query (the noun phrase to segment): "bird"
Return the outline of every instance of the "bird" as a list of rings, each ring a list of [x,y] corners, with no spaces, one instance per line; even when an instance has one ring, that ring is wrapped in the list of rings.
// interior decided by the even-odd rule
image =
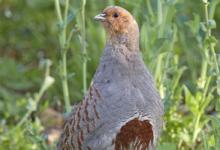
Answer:
[[[150,72],[147,68],[142,57],[139,44],[139,28],[136,21],[129,11],[119,6],[108,6],[99,14],[93,18],[102,24],[106,32],[106,42],[104,50],[97,69],[95,73],[89,88],[82,101],[75,107],[66,120],[63,128],[63,132],[58,143],[57,149],[60,150],[154,150],[161,133],[163,126],[163,104],[153,78]]]

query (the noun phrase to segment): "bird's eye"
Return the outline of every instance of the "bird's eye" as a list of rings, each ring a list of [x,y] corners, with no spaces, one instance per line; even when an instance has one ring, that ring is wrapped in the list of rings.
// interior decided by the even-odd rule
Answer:
[[[113,16],[115,18],[117,18],[119,16],[118,13],[114,13]]]

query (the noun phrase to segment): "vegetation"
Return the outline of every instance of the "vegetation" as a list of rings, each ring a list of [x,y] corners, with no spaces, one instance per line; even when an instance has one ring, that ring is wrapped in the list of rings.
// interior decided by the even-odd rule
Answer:
[[[154,76],[165,107],[165,113],[164,117],[165,123],[161,139],[158,145],[158,150],[220,150],[220,144],[220,45],[219,41],[220,37],[220,0],[199,0],[195,1],[173,0],[141,0],[137,1],[127,0],[110,0],[106,1],[92,0],[19,0],[0,0],[0,98],[0,150],[44,150],[55,149],[56,142],[48,144],[45,132],[56,124],[50,119],[45,122],[41,114],[50,108],[61,113],[69,112],[72,105],[78,103],[82,98],[91,80],[99,61],[105,41],[105,33],[100,24],[94,21],[93,17],[108,5],[118,5],[126,8],[134,15],[138,22],[141,34],[141,50],[146,64]]]

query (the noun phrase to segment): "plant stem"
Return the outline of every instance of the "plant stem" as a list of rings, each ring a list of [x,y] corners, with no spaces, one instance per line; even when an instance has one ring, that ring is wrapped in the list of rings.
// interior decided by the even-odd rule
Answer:
[[[34,110],[35,112],[35,108],[31,108],[33,109],[28,109],[27,113],[24,115],[24,116],[19,122],[16,126],[15,128],[17,128],[24,124],[25,121],[26,123],[26,121],[29,117]],[[34,102],[37,106],[44,92],[42,89],[43,88],[41,88],[38,94],[35,95],[35,96]]]
[[[204,113],[204,109],[200,109],[202,110],[199,110],[198,115],[197,114],[195,123],[194,127],[193,138],[193,143],[195,143],[195,139],[196,140],[199,133],[201,129],[199,131],[198,127],[199,128],[200,119],[201,117]],[[209,76],[206,81],[202,97],[201,102],[202,103],[206,100],[208,92],[209,86],[212,78],[213,77]]]
[[[67,21],[69,6],[69,0],[66,0],[65,3],[64,18],[62,18],[62,14],[61,13],[59,0],[55,0],[55,4],[57,15],[59,21],[60,29],[61,27],[61,32],[59,36],[60,45],[61,51],[61,59],[62,57],[61,66],[61,75],[62,85],[64,100],[65,104],[65,108],[67,112],[70,112],[71,110],[70,102],[69,97],[68,78],[67,75],[67,59],[66,59],[68,47],[67,47],[69,44],[69,39],[67,42]]]
[[[57,18],[58,16],[59,23],[62,23],[63,18],[62,20],[61,10],[60,7],[59,0],[55,0],[55,6],[57,14]]]
[[[215,65],[215,69],[218,76],[220,72],[219,69],[217,59],[214,47],[214,44],[210,43],[209,46],[211,50],[211,54],[212,53]],[[209,17],[208,6],[209,5],[208,1],[206,2],[204,2],[205,16],[206,24],[207,26],[209,22],[207,21],[209,21]],[[208,26],[207,35],[209,37],[213,36],[211,34],[211,30]]]
[[[87,55],[86,44],[86,40],[85,25],[85,10],[86,0],[82,0],[82,13],[81,11],[82,15],[82,50],[83,64],[82,68],[83,67],[82,71],[83,77],[83,90],[84,94],[86,93],[87,89]]]
[[[46,64],[45,78],[43,83],[39,91],[39,92],[34,95],[33,99],[31,98],[29,102],[29,103],[33,103],[30,107],[27,112],[14,128],[15,129],[19,127],[24,124],[31,114],[32,112],[36,110],[40,100],[42,97],[45,91],[54,83],[54,79],[51,77],[50,76],[50,69],[51,63],[48,61]]]
[[[64,20],[67,21],[68,14],[69,6],[69,0],[66,0],[65,3],[65,9],[64,16]]]
[[[67,37],[67,30],[66,32],[67,28],[67,20],[68,14],[69,4],[69,0],[66,0],[65,3],[64,17],[63,24],[64,27],[63,28],[62,35],[63,33],[63,50],[67,51],[65,50],[67,50],[66,43],[67,45],[67,39],[66,41]]]
[[[206,80],[204,87],[203,86],[203,82],[200,86],[204,89],[201,101],[202,105],[206,100],[207,102],[208,97],[207,95],[209,91],[208,90],[210,85],[211,79],[214,77],[212,76],[206,76],[207,68],[207,63],[206,61],[203,65],[201,76],[202,83],[204,79],[205,80]],[[196,115],[194,127],[193,136],[192,143],[193,141],[192,149],[195,149],[196,140],[202,128],[203,127],[199,127],[200,125],[200,121],[201,117],[204,113],[205,110],[202,106],[199,110],[198,114]],[[208,0],[203,0],[204,5],[205,19],[206,24],[207,28],[206,38],[211,38],[211,28],[209,26],[209,16],[208,7],[209,3]],[[219,74],[219,70],[216,56],[214,46],[214,44],[210,42],[209,45],[210,51],[211,49],[211,54],[212,54],[215,66],[214,67],[217,74],[217,75]]]
[[[63,37],[64,38],[63,41],[64,41],[62,49],[62,61],[63,67],[62,65],[63,70],[62,71],[63,75],[62,82],[64,98],[66,110],[68,112],[72,111],[71,110],[71,109],[69,97],[68,79],[67,74],[67,64],[66,55],[68,48],[67,46],[66,48],[67,42],[66,34],[67,26],[67,21],[69,5],[69,0],[66,0],[65,3],[64,20]]]
[[[200,121],[201,115],[200,111],[196,118],[194,128],[193,137],[192,142],[193,140],[193,145],[194,145],[199,132],[200,132],[199,128],[198,130]]]
[[[153,17],[154,15],[154,13],[152,9],[151,1],[150,0],[146,0],[147,6],[147,10],[150,16]]]
[[[69,98],[68,82],[67,76],[67,72],[66,57],[66,52],[63,52],[62,55],[62,82],[63,92],[65,104],[66,111],[69,112],[71,111],[71,108]]]
[[[161,27],[163,20],[162,8],[162,4],[161,0],[157,0],[157,24],[159,28],[158,37],[159,38],[163,37],[162,36],[162,32],[163,32],[161,28]]]

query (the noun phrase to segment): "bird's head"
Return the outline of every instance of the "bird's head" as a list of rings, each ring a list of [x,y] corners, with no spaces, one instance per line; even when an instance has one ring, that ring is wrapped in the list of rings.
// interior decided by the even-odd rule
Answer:
[[[135,20],[133,16],[125,9],[121,7],[117,6],[110,6],[106,8],[105,8],[101,13],[94,17],[95,20],[100,21],[103,25],[106,31],[107,31],[108,37],[111,41],[117,41],[122,38],[126,38],[121,41],[126,40],[128,41],[126,42],[133,43],[131,42],[135,43],[135,46],[139,45],[139,30],[138,25]]]

